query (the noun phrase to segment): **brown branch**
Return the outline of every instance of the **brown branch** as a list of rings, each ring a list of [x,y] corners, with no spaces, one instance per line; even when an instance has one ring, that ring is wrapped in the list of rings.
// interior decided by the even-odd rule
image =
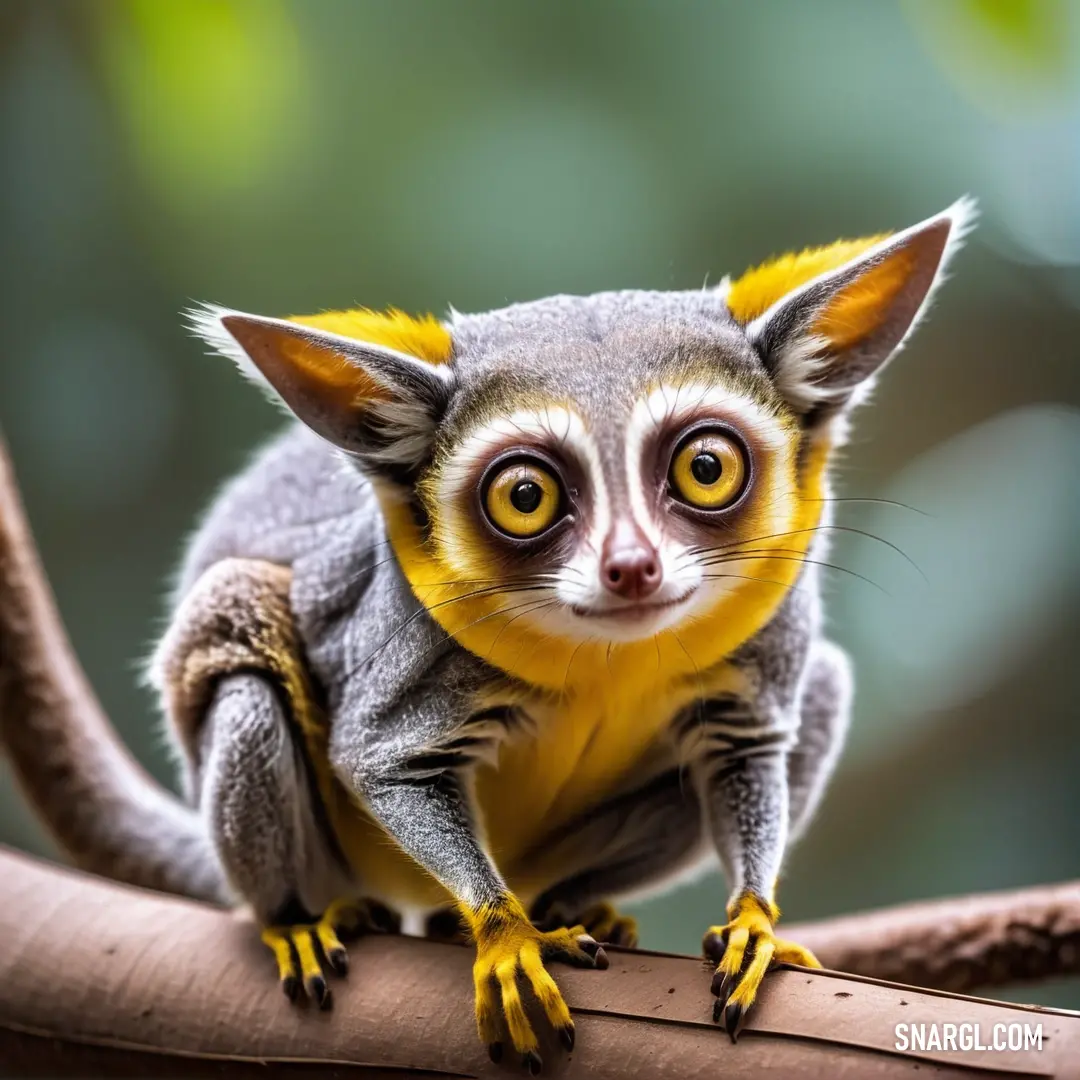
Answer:
[[[983,894],[908,905],[812,923],[788,925],[784,932],[814,951],[823,963],[840,970],[900,982],[961,992],[1054,976],[1080,974],[1080,882],[1006,892]]]
[[[0,853],[0,1075],[126,1074],[211,1075],[227,1060],[230,1075],[266,1074],[264,1062],[318,1064],[345,1065],[368,1076],[500,1074],[484,1057],[471,1029],[469,956],[463,949],[402,938],[367,939],[355,949],[354,973],[333,1017],[287,1007],[252,925],[212,908],[122,887]],[[789,970],[770,975],[739,1047],[731,1047],[711,1023],[707,973],[699,960],[643,952],[618,954],[608,973],[565,971],[560,978],[582,1032],[566,1076],[756,1075],[767,1068],[784,1075],[907,1076],[921,1064],[942,1062],[940,1075],[971,1075],[970,1068],[1067,1076],[1066,1063],[1080,1059],[1080,1016],[986,1002],[828,972]],[[82,865],[171,887],[168,865],[135,875],[124,846],[146,844],[131,807],[172,815],[183,811],[133,761],[103,714],[66,638],[23,515],[12,473],[0,442],[0,735],[30,796]],[[924,904],[789,929],[830,964],[868,975],[956,988],[1080,970],[1080,885]],[[893,1028],[898,1022],[979,1023],[987,1040],[994,1024],[1041,1020],[1047,1040],[1043,1053],[897,1053]],[[154,859],[143,846],[137,859]]]
[[[476,1038],[472,1016],[471,956],[467,949],[401,937],[369,937],[352,946],[352,972],[336,989],[335,1008],[330,1014],[290,1005],[277,987],[271,957],[248,922],[219,910],[45,866],[18,854],[0,852],[0,1065],[0,1075],[126,1074],[197,1077],[224,1074],[285,1077],[291,1063],[335,1065],[358,1076],[518,1076],[516,1063],[493,1066]],[[556,970],[579,1030],[574,1053],[543,1047],[553,1076],[607,1078],[811,1076],[910,1077],[918,1074],[953,1077],[1023,1073],[1067,1077],[1080,1059],[1080,1016],[935,993],[835,974],[792,969],[771,974],[736,1046],[711,1023],[710,974],[699,960],[654,953],[613,952],[609,971]],[[1043,1052],[900,1052],[895,1048],[896,1023],[979,1024],[982,1042],[990,1042],[995,1023],[1042,1023]]]

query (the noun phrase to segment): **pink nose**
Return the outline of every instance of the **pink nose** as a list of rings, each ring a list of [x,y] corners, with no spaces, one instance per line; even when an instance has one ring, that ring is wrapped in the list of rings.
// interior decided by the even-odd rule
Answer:
[[[658,552],[641,530],[631,522],[620,520],[609,534],[603,546],[600,573],[604,584],[610,591],[627,600],[641,600],[653,594],[659,587],[662,581],[662,572]]]

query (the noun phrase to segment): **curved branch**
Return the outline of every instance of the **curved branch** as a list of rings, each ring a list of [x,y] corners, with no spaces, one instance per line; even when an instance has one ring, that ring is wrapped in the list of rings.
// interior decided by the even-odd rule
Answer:
[[[977,895],[907,905],[812,923],[788,925],[784,932],[808,947],[828,966],[858,974],[958,992],[1080,972],[1080,882]]]
[[[22,1075],[110,1073],[199,1076],[225,1075],[275,1078],[290,1071],[287,1063],[347,1067],[359,1076],[517,1076],[516,1064],[493,1066],[474,1033],[470,955],[465,948],[400,937],[372,937],[352,946],[352,973],[336,992],[334,1012],[323,1013],[289,1004],[276,985],[271,957],[248,922],[207,906],[118,886],[0,851],[0,940],[12,944],[0,952],[0,1065]],[[558,970],[579,1033],[573,1055],[545,1046],[550,1072],[566,1077],[613,1078],[808,1076],[910,1077],[936,1064],[939,1076],[1030,1074],[1065,1077],[1080,1056],[1080,1016],[924,991],[832,973],[791,969],[771,974],[736,1046],[711,1022],[710,974],[699,960],[662,954],[613,951],[608,971]],[[896,1024],[980,1024],[981,1041],[991,1043],[995,1024],[1042,1023],[1043,1051],[897,1051]]]

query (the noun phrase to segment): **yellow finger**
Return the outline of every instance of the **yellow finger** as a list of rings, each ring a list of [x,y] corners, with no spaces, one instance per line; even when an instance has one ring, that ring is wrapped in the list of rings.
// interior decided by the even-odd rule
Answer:
[[[744,927],[736,927],[730,931],[725,951],[717,969],[727,975],[735,975],[741,969],[749,939],[749,931]]]
[[[348,971],[348,955],[332,925],[325,916],[316,926],[315,930],[319,943],[326,958],[331,967],[337,974],[342,975]]]
[[[287,937],[281,931],[271,928],[267,928],[262,931],[262,942],[272,950],[277,964],[279,975],[284,991],[290,998],[294,998],[299,988],[299,983],[291,946]]]
[[[517,983],[517,957],[509,960],[502,961],[495,967],[495,975],[500,987],[503,1013],[505,1017],[514,1049],[525,1058],[538,1053],[538,1041],[526,1014]]]
[[[542,935],[541,953],[549,958],[563,961],[576,966],[606,969],[609,965],[607,954],[595,939],[581,925],[570,928],[559,929]]]
[[[479,1038],[487,1045],[492,1059],[497,1062],[501,1054],[500,1028],[495,988],[491,980],[491,972],[487,963],[476,963],[474,967],[475,1013]]]
[[[823,967],[814,954],[807,949],[793,942],[785,941],[777,941],[776,946],[775,960],[779,963],[793,964],[811,968],[818,968]]]
[[[753,958],[743,977],[728,1000],[728,1006],[738,1005],[745,1011],[754,1001],[758,990],[773,958],[776,946],[770,941],[759,941]]]
[[[310,997],[321,1007],[325,1007],[329,1002],[329,991],[315,952],[312,931],[308,929],[293,929],[293,941],[299,961],[305,989]]]
[[[522,947],[519,958],[521,967],[545,1013],[546,1017],[558,1033],[566,1049],[572,1049],[574,1044],[574,1027],[569,1010],[554,980],[546,970],[542,962],[538,944],[531,942]]]
[[[336,931],[340,929],[349,930],[354,929],[359,923],[361,915],[358,904],[355,900],[339,899],[334,901],[326,908],[320,921],[330,926]]]

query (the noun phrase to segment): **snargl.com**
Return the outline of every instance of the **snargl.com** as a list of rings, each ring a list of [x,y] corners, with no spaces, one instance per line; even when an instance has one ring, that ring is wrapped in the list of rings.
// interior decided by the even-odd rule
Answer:
[[[1042,1024],[1012,1023],[995,1023],[990,1029],[984,1042],[984,1033],[979,1023],[899,1023],[895,1025],[896,1051],[1003,1051],[1042,1050],[1043,1031]]]

